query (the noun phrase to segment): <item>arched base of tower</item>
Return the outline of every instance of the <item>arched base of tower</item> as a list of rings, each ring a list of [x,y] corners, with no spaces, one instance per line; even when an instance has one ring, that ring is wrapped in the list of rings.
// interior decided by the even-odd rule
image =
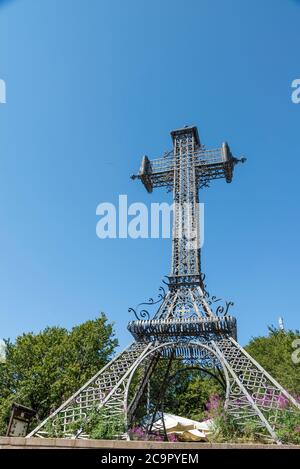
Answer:
[[[126,438],[128,429],[143,394],[154,370],[160,360],[175,358],[182,359],[187,364],[196,365],[207,370],[220,370],[225,387],[225,405],[228,411],[241,426],[245,425],[250,419],[275,442],[280,443],[276,430],[280,421],[280,415],[283,411],[282,402],[292,412],[300,412],[300,404],[254,360],[233,338],[226,336],[219,336],[212,340],[195,340],[195,338],[177,341],[134,342],[118,355],[61,406],[31,432],[28,437],[34,436],[41,437],[57,436],[69,438],[88,438],[89,434],[86,431],[96,414],[104,420],[121,422],[120,430],[116,438]],[[135,373],[141,366],[143,370],[135,394],[129,402],[129,390]]]

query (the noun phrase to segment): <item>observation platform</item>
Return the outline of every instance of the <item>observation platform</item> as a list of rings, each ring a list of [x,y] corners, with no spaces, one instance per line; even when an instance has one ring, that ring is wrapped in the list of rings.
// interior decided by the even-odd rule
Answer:
[[[133,336],[137,341],[151,341],[158,340],[162,341],[174,338],[195,337],[202,337],[206,338],[217,339],[217,336],[223,337],[228,335],[236,339],[236,318],[232,316],[224,316],[220,317],[194,318],[166,319],[138,320],[130,321],[127,327]]]

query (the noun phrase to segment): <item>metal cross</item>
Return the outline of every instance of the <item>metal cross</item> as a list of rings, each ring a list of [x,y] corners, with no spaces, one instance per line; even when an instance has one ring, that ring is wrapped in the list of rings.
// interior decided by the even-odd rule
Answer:
[[[220,148],[207,150],[200,142],[196,126],[187,126],[171,132],[173,144],[173,149],[160,158],[150,160],[147,156],[143,156],[139,174],[130,177],[140,179],[149,193],[155,188],[164,186],[173,190],[172,260],[171,273],[169,277],[169,286],[174,300],[176,291],[180,290],[180,300],[185,296],[185,301],[194,304],[195,315],[202,316],[197,310],[197,304],[204,309],[204,315],[211,316],[212,312],[205,301],[203,291],[203,286],[201,281],[199,209],[199,189],[208,186],[209,182],[215,179],[225,178],[227,183],[231,183],[234,166],[240,162],[244,162],[245,158],[238,159],[233,156],[227,143],[223,143]],[[177,302],[176,299],[168,305],[167,311],[160,311],[159,317],[172,317]]]

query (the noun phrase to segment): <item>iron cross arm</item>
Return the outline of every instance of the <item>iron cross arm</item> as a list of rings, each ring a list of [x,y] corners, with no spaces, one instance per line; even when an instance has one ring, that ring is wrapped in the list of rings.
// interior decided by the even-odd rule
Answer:
[[[149,160],[148,156],[143,156],[142,161],[138,175],[131,175],[132,179],[140,179],[148,192],[151,193],[154,187],[172,187],[174,180],[174,174],[179,164],[179,158],[185,157],[190,159],[190,163],[194,166],[198,189],[205,186],[212,180],[215,179],[225,178],[227,183],[231,183],[234,166],[238,163],[244,163],[247,158],[237,158],[233,156],[228,145],[225,141],[222,146],[216,149],[206,149],[202,146],[197,147],[196,151],[183,155],[174,155],[174,151],[170,151],[160,158]]]

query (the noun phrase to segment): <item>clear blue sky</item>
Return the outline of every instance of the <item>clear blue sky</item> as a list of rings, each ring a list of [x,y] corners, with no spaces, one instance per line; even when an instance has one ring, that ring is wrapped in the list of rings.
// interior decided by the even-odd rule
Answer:
[[[131,341],[125,327],[129,318],[128,307],[156,294],[161,278],[170,271],[170,240],[101,240],[96,237],[96,206],[103,201],[116,202],[119,194],[128,194],[129,202],[169,201],[171,195],[160,189],[150,196],[139,182],[130,180],[128,176],[139,168],[141,155],[157,156],[172,145],[168,131],[186,124],[197,124],[202,141],[211,148],[227,140],[235,154],[248,157],[246,165],[237,167],[232,185],[219,180],[199,195],[205,204],[205,237],[203,264],[210,292],[234,300],[241,344],[253,336],[266,334],[268,325],[276,323],[282,314],[287,328],[299,328],[299,284],[300,262],[299,238],[300,106],[291,102],[291,81],[300,77],[300,2],[293,0],[150,0],[8,0],[0,3],[0,76],[7,84],[7,102],[0,110],[0,336],[14,338],[25,331],[38,331],[49,325],[71,326],[96,317],[103,310],[114,323],[121,346]]]

